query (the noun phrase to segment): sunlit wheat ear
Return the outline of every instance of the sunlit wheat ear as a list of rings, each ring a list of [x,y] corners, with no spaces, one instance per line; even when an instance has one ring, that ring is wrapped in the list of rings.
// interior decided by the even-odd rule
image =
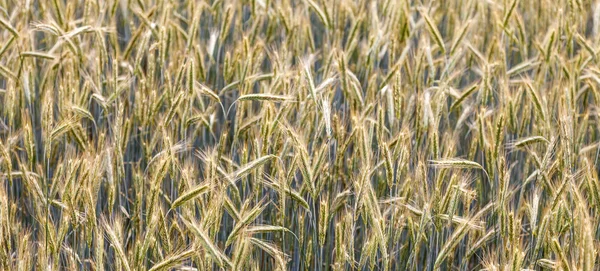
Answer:
[[[129,264],[124,248],[121,243],[121,241],[104,217],[102,217],[101,220],[102,227],[103,227],[105,232],[113,246],[119,259],[121,262],[123,268],[128,271],[131,270]]]
[[[226,267],[231,267],[232,265],[231,261],[228,258],[213,242],[209,237],[206,232],[192,222],[190,222],[182,218],[181,221],[191,230],[194,235],[198,238],[199,242],[205,250],[213,259],[217,261],[218,265],[224,268]]]
[[[519,0],[513,0],[508,8],[508,10],[505,14],[504,18],[502,22],[503,27],[506,27],[513,13],[519,2]]]
[[[167,258],[161,262],[157,263],[151,268],[150,267],[149,271],[166,270],[170,268],[174,267],[180,263],[181,262],[192,256],[196,253],[196,249],[195,248],[191,248],[178,254],[173,255]]]
[[[171,209],[174,209],[197,197],[209,191],[210,190],[210,186],[209,184],[205,184],[191,189],[179,197],[174,201],[173,201],[171,205]]]
[[[194,82],[194,90],[198,90],[199,93],[209,96],[210,98],[215,100],[220,105],[224,115],[226,116],[227,115],[225,111],[221,100],[218,94],[214,91],[208,87],[198,82]]]
[[[449,111],[452,111],[460,106],[461,103],[468,97],[477,90],[478,90],[479,86],[478,84],[472,86],[463,92],[459,98],[451,105]]]
[[[330,106],[329,101],[327,98],[323,98],[322,101],[322,108],[323,120],[325,123],[325,127],[326,133],[328,138],[332,138],[331,115],[331,110]]]
[[[483,169],[483,168],[479,163],[467,160],[456,158],[450,158],[452,159],[438,160],[430,160],[431,166],[435,167],[436,168],[446,168],[450,169],[454,168],[463,169]]]
[[[424,9],[421,9],[421,13],[426,23],[428,31],[430,32],[431,36],[433,36],[435,41],[437,44],[443,55],[444,54],[446,53],[446,48],[442,37],[438,29],[435,25],[433,21]]]
[[[274,155],[266,155],[244,165],[234,172],[229,175],[228,178],[235,181],[236,180],[243,177],[254,169],[263,165],[269,161],[278,157]]]
[[[257,93],[255,94],[246,94],[241,96],[236,100],[232,103],[227,111],[226,115],[229,115],[230,110],[231,110],[235,103],[245,101],[261,101],[282,102],[293,101],[293,97],[289,96],[277,95],[271,94]]]
[[[516,140],[515,141],[508,144],[507,145],[508,148],[523,148],[533,144],[540,143],[546,143],[546,144],[550,143],[547,139],[541,136],[531,136],[533,137],[529,137]]]
[[[266,252],[275,259],[276,262],[278,266],[279,270],[285,270],[286,266],[286,255],[273,245],[255,238],[250,238],[251,243]]]
[[[284,232],[292,234],[296,239],[297,237],[296,235],[287,228],[279,226],[265,225],[256,225],[258,226],[253,226],[249,227],[244,231],[247,233],[252,234],[256,234],[272,232]]]
[[[233,229],[229,235],[226,242],[227,247],[232,241],[238,237],[238,234],[241,234],[242,230],[245,228],[257,218],[267,206],[268,202],[266,205],[264,199],[255,207],[244,214],[242,214],[242,220],[238,221]]]
[[[256,94],[248,94],[240,96],[237,100],[238,101],[279,101],[279,102],[292,100],[292,97],[288,96],[277,95],[269,94],[258,93]]]
[[[441,265],[446,258],[448,253],[458,245],[459,241],[467,234],[469,223],[465,223],[459,228],[458,228],[440,252],[435,262],[434,266],[434,270],[438,270]],[[490,209],[494,207],[494,203],[491,203],[481,209],[477,214],[470,218],[471,221],[477,219]]]
[[[532,101],[533,101],[534,107],[536,111],[542,119],[542,120],[546,120],[546,114],[540,98],[533,85],[528,81],[526,81],[526,86],[525,88]]]
[[[324,25],[328,28],[330,27],[329,16],[327,16],[325,12],[319,7],[319,5],[312,0],[305,0],[311,8],[313,8]]]
[[[282,185],[278,183],[271,180],[265,182],[266,185],[274,187],[277,191],[283,189],[287,196],[290,196],[291,199],[295,201],[307,211],[310,212],[310,207],[307,201],[303,198],[301,194],[300,194],[296,191],[290,188],[286,187],[282,187]],[[270,178],[266,177],[264,178],[268,179]]]
[[[561,267],[565,270],[571,270],[571,268],[569,262],[566,257],[562,248],[562,247],[559,242],[556,238],[553,238],[551,242],[552,248],[552,249],[557,255],[560,262]]]
[[[312,56],[310,56],[300,62],[301,65],[303,70],[303,76],[307,85],[308,85],[310,95],[313,100],[313,101],[317,102],[317,92],[313,78],[311,68],[310,66],[312,62]]]

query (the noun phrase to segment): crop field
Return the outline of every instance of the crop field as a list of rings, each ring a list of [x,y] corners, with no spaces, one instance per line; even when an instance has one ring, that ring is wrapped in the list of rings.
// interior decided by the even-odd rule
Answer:
[[[600,1],[578,0],[43,0],[0,0],[0,270],[413,270],[600,270]]]

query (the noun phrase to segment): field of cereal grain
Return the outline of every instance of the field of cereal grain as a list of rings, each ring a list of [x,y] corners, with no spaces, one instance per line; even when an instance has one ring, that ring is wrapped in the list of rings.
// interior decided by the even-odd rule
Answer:
[[[599,270],[600,231],[600,1],[583,0],[0,0],[0,270],[426,270]]]

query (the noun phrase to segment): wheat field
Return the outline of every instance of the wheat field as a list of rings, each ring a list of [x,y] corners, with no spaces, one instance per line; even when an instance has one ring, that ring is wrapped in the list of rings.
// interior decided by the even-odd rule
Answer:
[[[0,270],[545,270],[600,270],[597,254],[600,243],[600,2],[582,0],[153,0],[0,0]]]

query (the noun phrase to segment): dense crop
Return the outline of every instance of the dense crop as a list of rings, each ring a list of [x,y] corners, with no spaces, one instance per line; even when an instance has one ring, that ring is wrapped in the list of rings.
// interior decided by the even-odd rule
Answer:
[[[597,253],[600,235],[600,58],[600,5],[584,0],[378,0],[204,0],[0,0],[0,270],[19,270],[503,270],[598,270]]]

